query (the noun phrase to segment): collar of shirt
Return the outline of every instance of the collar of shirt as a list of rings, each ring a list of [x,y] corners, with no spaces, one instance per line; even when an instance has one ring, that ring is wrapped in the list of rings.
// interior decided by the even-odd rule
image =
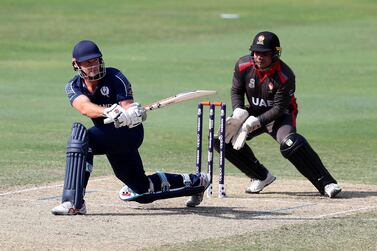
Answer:
[[[276,61],[278,62],[273,63],[269,69],[262,71],[257,68],[256,69],[256,73],[259,79],[260,79],[260,83],[263,83],[266,78],[272,75],[277,71],[279,72],[281,71],[280,62],[281,61]]]
[[[83,89],[84,89],[86,93],[90,95],[94,95],[97,91],[103,84],[103,83],[102,79],[98,81],[98,83],[94,89],[93,93],[92,93],[88,90],[87,86],[83,80],[84,79],[80,78],[81,85]]]

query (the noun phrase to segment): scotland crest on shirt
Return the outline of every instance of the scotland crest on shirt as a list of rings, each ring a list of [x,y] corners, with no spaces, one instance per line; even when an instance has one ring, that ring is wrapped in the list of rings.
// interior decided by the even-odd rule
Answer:
[[[103,96],[105,96],[109,97],[109,88],[106,86],[102,86],[104,87],[101,87],[100,91]]]

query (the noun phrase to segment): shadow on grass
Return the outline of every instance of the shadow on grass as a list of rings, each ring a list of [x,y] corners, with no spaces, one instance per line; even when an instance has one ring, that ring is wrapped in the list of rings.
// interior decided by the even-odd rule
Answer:
[[[349,199],[356,198],[376,197],[377,197],[377,191],[344,191],[339,194],[339,198]]]
[[[216,207],[218,206],[208,207],[204,206],[202,207],[189,208],[185,207],[161,208],[132,208],[136,212],[114,213],[103,213],[87,214],[87,216],[167,216],[178,215],[182,216],[189,215],[198,215],[202,216],[236,220],[241,219],[255,219],[259,217],[279,217],[286,216],[288,213],[273,211],[262,211],[248,210],[248,208],[238,207]]]
[[[86,214],[89,216],[168,216],[177,215],[181,216],[190,215],[196,215],[208,217],[214,217],[223,219],[236,220],[262,220],[266,219],[289,220],[301,220],[301,218],[294,217],[289,217],[295,210],[316,205],[316,203],[304,203],[302,204],[279,208],[275,208],[271,210],[263,210],[255,211],[257,210],[252,210],[248,207],[238,207],[210,206],[201,206],[193,208],[181,207],[176,207],[168,208],[170,207],[142,208],[131,208],[135,212],[115,213],[108,213]]]
[[[345,199],[362,198],[373,197],[377,197],[377,191],[350,191],[348,190],[344,191],[344,190],[340,193],[339,193],[335,199]],[[283,195],[297,197],[326,197],[319,194],[321,193],[317,192],[287,192],[284,191],[280,192],[264,192],[259,195],[265,194],[263,195]]]

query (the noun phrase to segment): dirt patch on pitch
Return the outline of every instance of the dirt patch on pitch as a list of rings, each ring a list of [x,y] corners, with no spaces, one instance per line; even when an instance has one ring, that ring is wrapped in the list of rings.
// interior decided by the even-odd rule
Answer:
[[[16,190],[0,192],[1,205],[0,214],[0,237],[1,249],[56,250],[133,250],[160,245],[203,239],[224,237],[251,232],[263,231],[284,225],[334,217],[343,217],[347,215],[377,209],[377,185],[350,184],[342,183],[343,191],[338,199],[330,199],[320,196],[307,181],[277,180],[262,193],[254,195],[245,194],[244,189],[248,183],[248,179],[236,177],[226,177],[226,190],[228,197],[224,199],[212,198],[205,198],[202,204],[196,208],[185,208],[184,203],[187,198],[180,198],[157,201],[151,204],[124,203],[117,198],[117,193],[122,184],[113,177],[95,178],[90,181],[86,198],[88,211],[88,216],[55,216],[50,213],[50,209],[60,203],[61,184],[51,184],[45,187],[23,188]],[[217,192],[216,185],[213,192]]]

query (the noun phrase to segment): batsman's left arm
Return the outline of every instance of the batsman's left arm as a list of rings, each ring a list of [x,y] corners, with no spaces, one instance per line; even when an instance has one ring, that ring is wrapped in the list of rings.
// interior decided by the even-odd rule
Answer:
[[[91,102],[89,98],[84,95],[79,95],[78,97],[73,100],[72,105],[75,109],[83,115],[84,115],[90,118],[95,118],[102,117],[104,112],[104,108],[95,104]]]

